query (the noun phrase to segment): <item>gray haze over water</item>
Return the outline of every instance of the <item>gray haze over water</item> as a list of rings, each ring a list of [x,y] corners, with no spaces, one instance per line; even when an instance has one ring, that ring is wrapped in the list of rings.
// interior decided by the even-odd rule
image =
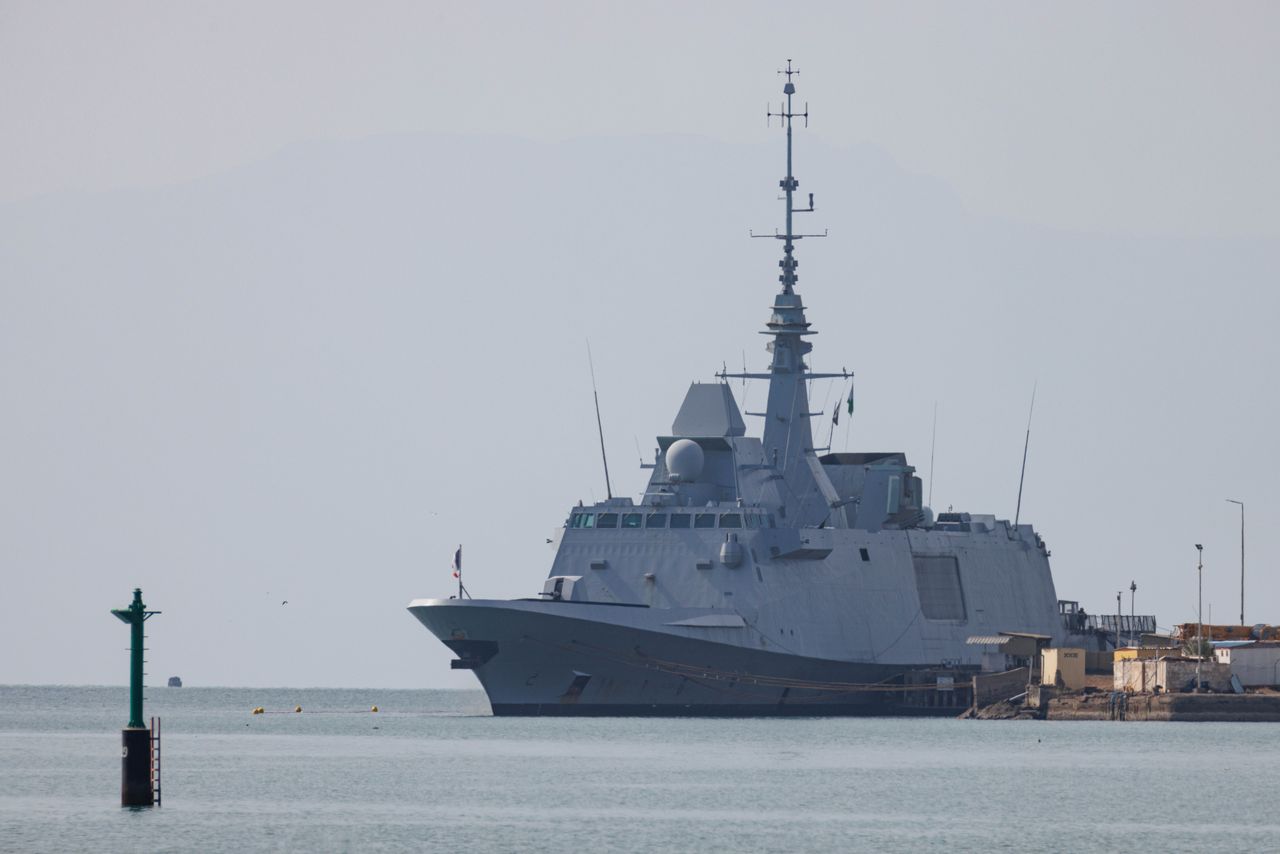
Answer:
[[[603,497],[584,339],[591,337],[615,490],[638,496],[655,434],[666,433],[689,380],[709,381],[720,365],[765,367],[761,330],[776,283],[777,246],[745,235],[780,226],[781,135],[764,127],[764,104],[781,90],[774,68],[794,55],[813,127],[797,132],[797,176],[819,207],[803,224],[833,236],[800,244],[800,287],[816,329],[814,368],[857,370],[857,415],[835,433],[837,449],[904,451],[927,479],[933,403],[939,408],[934,507],[1013,515],[1030,388],[1039,384],[1023,513],[1049,542],[1059,595],[1106,612],[1134,579],[1138,609],[1167,624],[1195,618],[1195,542],[1206,544],[1205,596],[1219,622],[1239,616],[1238,510],[1226,497],[1249,503],[1249,621],[1280,622],[1275,441],[1280,208],[1273,6],[1160,4],[805,6],[784,29],[768,5],[369,7],[102,6],[75,10],[9,2],[0,14],[0,384],[0,564],[11,609],[0,627],[0,682],[122,683],[126,631],[106,614],[139,585],[162,615],[149,624],[151,681],[178,672],[192,684],[474,686],[471,675],[448,671],[449,653],[402,609],[412,597],[449,594],[449,556],[464,542],[468,585],[477,596],[532,596],[551,559],[545,542],[573,502]],[[733,386],[741,404],[761,403],[763,386]],[[829,410],[843,391],[817,384],[814,399]]]

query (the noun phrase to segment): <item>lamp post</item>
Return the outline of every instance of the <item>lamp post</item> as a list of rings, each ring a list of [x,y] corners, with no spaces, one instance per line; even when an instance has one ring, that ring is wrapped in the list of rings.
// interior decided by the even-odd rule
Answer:
[[[1202,573],[1203,565],[1202,560],[1203,544],[1196,544],[1198,555],[1198,629],[1196,650],[1197,656],[1195,693],[1200,693],[1202,684],[1201,677],[1202,673],[1203,647],[1202,585]]]
[[[1130,589],[1131,595],[1131,620],[1130,629],[1131,637],[1135,629],[1135,609],[1134,602],[1137,588],[1136,581],[1131,581]],[[1138,646],[1142,645],[1140,637],[1139,639]]]
[[[1117,591],[1117,606],[1116,635],[1115,647],[1118,652],[1120,648],[1122,609],[1121,603],[1122,597],[1122,591]]]
[[[1245,549],[1245,505],[1243,501],[1232,499],[1225,499],[1230,503],[1237,504],[1240,508],[1241,533],[1240,537],[1241,563],[1241,593],[1240,622],[1241,626],[1245,626],[1244,607],[1244,602],[1245,598],[1244,589]]]

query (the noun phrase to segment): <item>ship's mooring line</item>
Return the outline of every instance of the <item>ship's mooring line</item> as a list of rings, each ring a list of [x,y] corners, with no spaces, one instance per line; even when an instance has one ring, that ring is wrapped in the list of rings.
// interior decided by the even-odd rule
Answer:
[[[878,653],[873,652],[872,657],[876,658],[892,649],[901,640],[914,624],[920,616],[922,612],[918,607],[912,619],[902,631],[889,645],[885,647]]]

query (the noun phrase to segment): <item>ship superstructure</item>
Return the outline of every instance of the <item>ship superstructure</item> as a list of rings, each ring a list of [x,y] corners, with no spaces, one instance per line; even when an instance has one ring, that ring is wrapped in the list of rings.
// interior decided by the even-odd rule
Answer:
[[[985,515],[949,512],[935,516],[923,501],[922,482],[901,452],[832,453],[814,443],[807,384],[816,379],[851,376],[810,372],[806,359],[813,334],[798,288],[796,244],[808,236],[794,229],[795,214],[814,211],[812,194],[803,209],[794,204],[799,185],[792,168],[793,121],[809,117],[793,107],[795,72],[788,60],[783,105],[775,114],[786,132],[785,229],[766,236],[781,243],[780,286],[764,331],[770,358],[767,373],[718,374],[715,382],[691,384],[668,435],[659,436],[651,476],[640,501],[625,496],[571,509],[558,535],[555,558],[539,595],[517,600],[423,599],[408,609],[458,656],[453,667],[474,670],[497,714],[800,714],[921,712],[937,706],[912,695],[980,669],[992,638],[1025,635],[1058,645],[1073,631],[1072,619],[1060,613],[1045,544],[1032,527]],[[768,382],[761,437],[750,436],[728,381],[741,378]]]

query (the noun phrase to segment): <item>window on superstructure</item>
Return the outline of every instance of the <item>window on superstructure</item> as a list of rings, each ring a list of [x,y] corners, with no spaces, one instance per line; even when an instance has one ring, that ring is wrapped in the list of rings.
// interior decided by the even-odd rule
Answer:
[[[700,513],[695,515],[694,527],[699,529],[714,528],[716,524],[716,514],[712,513]]]
[[[670,520],[670,527],[674,529],[678,528],[689,529],[691,519],[690,514],[684,513],[672,513]]]
[[[742,528],[742,518],[741,514],[735,513],[729,513],[720,515],[720,528]]]
[[[598,516],[596,528],[616,528],[618,524],[618,514],[614,513],[602,513]]]
[[[641,528],[642,517],[640,513],[630,513],[622,515],[622,528]]]
[[[572,528],[594,528],[595,514],[591,513],[579,513],[573,515]]]
[[[757,514],[749,513],[745,515],[745,521],[746,527],[750,529],[759,527],[759,518]]]
[[[649,515],[646,520],[646,528],[665,528],[667,525],[667,515],[662,513],[655,513]]]

